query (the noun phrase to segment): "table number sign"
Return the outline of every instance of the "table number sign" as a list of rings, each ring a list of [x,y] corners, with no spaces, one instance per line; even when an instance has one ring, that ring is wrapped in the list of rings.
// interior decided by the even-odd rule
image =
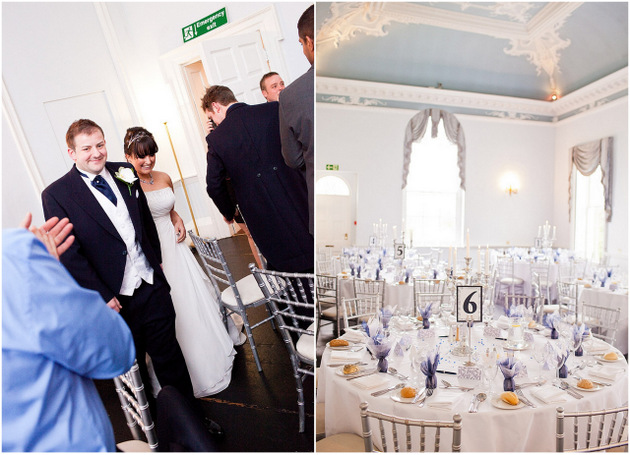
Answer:
[[[375,236],[370,236],[369,239],[369,246],[374,247],[377,245],[377,237]]]
[[[482,377],[482,372],[481,368],[472,366],[473,367],[465,366],[459,366],[457,375],[458,379],[470,380],[475,381],[481,381]]]
[[[395,241],[394,246],[394,259],[404,259],[405,257],[405,248],[406,248],[404,243],[396,243]]]
[[[482,290],[482,286],[457,286],[457,299],[457,312],[456,314],[457,322],[467,322],[472,320],[474,322],[482,322],[482,311],[483,307]]]

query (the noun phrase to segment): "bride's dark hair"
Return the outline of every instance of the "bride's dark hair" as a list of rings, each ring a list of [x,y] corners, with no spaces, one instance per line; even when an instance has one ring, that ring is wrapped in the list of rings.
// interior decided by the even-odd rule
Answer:
[[[132,127],[127,130],[124,140],[124,151],[125,155],[133,157],[142,158],[146,157],[147,155],[152,156],[158,152],[158,147],[151,133],[143,127]]]

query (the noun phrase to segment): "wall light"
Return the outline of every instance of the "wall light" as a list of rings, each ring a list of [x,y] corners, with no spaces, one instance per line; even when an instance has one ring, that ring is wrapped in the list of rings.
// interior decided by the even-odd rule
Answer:
[[[510,195],[518,193],[520,187],[520,183],[518,178],[515,173],[510,172],[503,175],[500,185],[502,189]]]

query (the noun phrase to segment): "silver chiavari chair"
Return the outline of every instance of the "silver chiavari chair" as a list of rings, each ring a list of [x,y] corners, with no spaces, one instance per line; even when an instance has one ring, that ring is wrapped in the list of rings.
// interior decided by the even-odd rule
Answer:
[[[377,316],[379,311],[382,307],[380,299],[376,296],[372,296],[370,297],[365,297],[349,299],[342,298],[342,303],[344,314],[344,323],[346,329],[350,328],[357,329],[362,327],[362,322],[367,322],[373,317]]]
[[[452,444],[450,448],[452,452],[461,452],[461,442],[462,416],[456,413],[451,421],[413,419],[397,417],[369,410],[367,402],[361,402],[360,407],[365,452],[373,452],[372,431],[369,418],[373,418],[377,420],[383,452],[392,451],[388,444],[390,438],[386,437],[390,434],[393,442],[393,451],[398,452],[405,448],[407,452],[417,451],[424,452],[427,444],[426,437],[426,428],[435,428],[435,434],[433,448],[435,452],[439,452],[440,448],[441,429],[453,429]],[[411,431],[414,426],[421,429],[417,440],[419,445],[414,447]],[[404,447],[402,447],[403,435],[399,437],[397,425],[404,426]],[[383,422],[390,422],[387,432]]]
[[[561,406],[556,409],[556,452],[576,452],[607,451],[614,448],[628,446],[627,424],[628,420],[628,406],[606,410],[577,412],[565,412]],[[573,419],[573,448],[565,451],[565,419]]]
[[[137,361],[134,361],[132,368],[127,372],[113,379],[115,384],[117,393],[129,428],[134,439],[116,444],[120,451],[126,452],[149,451],[157,451],[158,447],[158,442],[154,423],[150,411],[143,383],[141,377]],[[144,432],[147,442],[141,440]]]
[[[220,304],[224,323],[227,329],[227,319],[233,313],[239,314],[243,320],[247,337],[259,372],[262,372],[262,368],[252,331],[255,328],[269,321],[275,329],[274,318],[267,300],[261,291],[253,275],[248,275],[235,282],[217,239],[205,239],[196,235],[189,230],[189,235],[194,244],[201,259],[207,274],[210,278],[216,293],[216,297]],[[247,310],[262,305],[266,305],[269,315],[255,324],[250,324],[247,314]],[[219,287],[218,282],[228,286],[222,292]]]
[[[621,312],[619,308],[610,308],[608,307],[582,303],[580,316],[582,321],[589,327],[593,337],[600,339],[614,346],[616,339],[616,334]]]
[[[342,318],[341,310],[339,312],[339,300],[338,277],[316,274],[316,292],[318,311],[318,325],[317,332],[319,333],[322,324],[322,320],[331,321],[326,324],[333,323],[333,331],[336,337],[340,337],[340,322]]]
[[[303,380],[307,375],[314,377],[315,359],[315,345],[314,341],[315,327],[315,310],[313,298],[314,292],[314,275],[271,271],[257,269],[253,263],[248,265],[270,306],[290,357],[298,398],[299,424],[299,433],[305,432],[305,408],[303,386]],[[306,329],[299,327],[300,320],[304,325],[310,324]],[[292,333],[296,334],[297,342],[293,340]]]

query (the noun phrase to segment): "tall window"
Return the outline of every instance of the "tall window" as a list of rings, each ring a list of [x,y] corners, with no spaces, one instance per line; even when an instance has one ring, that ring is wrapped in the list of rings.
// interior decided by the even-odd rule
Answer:
[[[464,192],[460,187],[459,169],[457,163],[457,147],[446,138],[442,121],[438,127],[438,136],[432,139],[428,133],[420,141],[413,144],[404,200],[404,208],[406,227],[406,238],[412,238],[414,246],[427,246],[436,247],[440,246],[461,245],[463,237]]]
[[[574,210],[575,216],[575,243],[574,248],[577,254],[596,262],[600,261],[605,251],[606,235],[606,229],[603,187],[601,181],[602,173],[600,166],[588,177],[575,170],[575,206]]]

